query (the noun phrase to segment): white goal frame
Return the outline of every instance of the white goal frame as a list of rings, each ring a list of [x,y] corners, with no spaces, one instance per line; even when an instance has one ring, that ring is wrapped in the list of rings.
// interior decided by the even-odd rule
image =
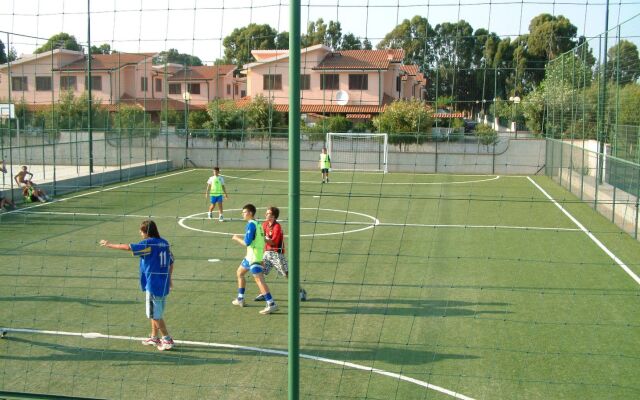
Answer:
[[[361,133],[339,132],[328,132],[326,136],[326,142],[327,152],[331,161],[332,170],[369,171],[388,173],[388,133]],[[364,149],[354,148],[353,144],[351,149],[339,149],[336,145],[335,138],[339,136],[352,139],[356,143],[371,138],[382,139],[382,142],[378,142],[378,149],[373,148],[372,144],[369,149]],[[351,160],[344,161],[341,156],[346,153],[353,155]],[[377,156],[376,162],[365,159],[367,154]]]

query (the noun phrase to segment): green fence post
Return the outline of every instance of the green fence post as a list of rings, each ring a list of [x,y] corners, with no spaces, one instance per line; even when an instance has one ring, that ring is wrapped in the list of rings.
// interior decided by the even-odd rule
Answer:
[[[289,172],[289,221],[290,239],[289,250],[290,264],[288,288],[289,305],[288,326],[289,333],[288,348],[288,400],[297,400],[299,396],[299,296],[298,291],[299,285],[300,255],[300,154],[300,85],[299,81],[300,71],[300,16],[301,12],[300,0],[291,0],[289,7],[290,15],[289,56]]]

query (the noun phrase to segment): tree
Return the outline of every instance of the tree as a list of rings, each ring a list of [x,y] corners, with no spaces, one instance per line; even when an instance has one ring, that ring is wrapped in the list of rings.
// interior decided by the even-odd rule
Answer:
[[[352,33],[348,33],[344,35],[343,34],[340,46],[340,50],[372,50],[371,43],[365,38],[363,42]]]
[[[98,47],[94,45],[91,46],[91,53],[94,54],[107,54],[116,53],[116,51],[112,50],[110,46],[111,45],[104,43],[106,44],[103,44]]]
[[[527,44],[528,50],[532,55],[542,57],[547,61],[555,58],[561,54],[575,47],[576,41],[577,28],[564,16],[554,16],[544,13],[533,18],[530,23],[529,28],[529,34]]]
[[[202,66],[203,64],[199,57],[184,53],[179,53],[177,49],[172,48],[167,51],[163,51],[158,54],[158,56],[154,57],[153,62],[155,64],[174,63],[189,66]]]
[[[4,43],[0,40],[0,64],[4,64],[7,63],[7,56],[5,52],[5,47]]]
[[[391,103],[379,116],[374,118],[373,123],[378,132],[385,132],[389,133],[389,143],[395,144],[402,143],[418,143],[425,139],[427,134],[431,129],[433,120],[431,111],[424,102],[414,99],[409,100],[402,100]]]
[[[61,33],[51,36],[45,44],[34,51],[34,54],[38,54],[56,49],[64,49],[76,51],[82,51],[82,47],[78,43],[75,37],[66,33],[62,32]]]
[[[283,42],[286,36],[288,41],[288,33],[284,33],[279,36],[276,30],[267,24],[260,24],[251,23],[245,27],[237,28],[232,31],[232,33],[223,40],[225,60],[226,64],[234,64],[240,66],[252,61],[251,50],[265,50],[276,49],[276,38],[278,38],[278,43]]]
[[[423,70],[432,69],[426,67],[433,67],[434,60],[433,47],[433,41],[435,37],[435,32],[426,18],[416,15],[411,20],[405,19],[398,25],[379,42],[377,46],[378,49],[403,49],[405,53],[405,63],[414,63],[423,66]]]
[[[640,77],[640,60],[638,50],[635,44],[627,40],[623,39],[608,50],[607,73],[610,80],[623,85],[634,82]]]

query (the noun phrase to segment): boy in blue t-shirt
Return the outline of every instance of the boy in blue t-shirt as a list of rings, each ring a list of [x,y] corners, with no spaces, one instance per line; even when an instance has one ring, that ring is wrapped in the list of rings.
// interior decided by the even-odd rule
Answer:
[[[170,350],[175,343],[168,332],[163,318],[166,302],[166,298],[172,288],[173,256],[168,242],[160,237],[157,225],[151,219],[141,222],[140,233],[143,239],[139,243],[123,244],[117,244],[111,243],[106,240],[101,240],[99,245],[109,248],[130,251],[136,256],[140,257],[140,287],[146,294],[146,314],[151,323],[151,336],[141,344],[155,346],[160,350]],[[163,334],[161,339],[157,333]]]

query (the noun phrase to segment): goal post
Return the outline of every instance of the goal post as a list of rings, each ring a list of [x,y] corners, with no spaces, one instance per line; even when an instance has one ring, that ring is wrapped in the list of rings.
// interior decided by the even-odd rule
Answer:
[[[367,171],[388,172],[388,133],[344,133],[328,132],[326,138],[327,152],[330,158],[332,170]]]

